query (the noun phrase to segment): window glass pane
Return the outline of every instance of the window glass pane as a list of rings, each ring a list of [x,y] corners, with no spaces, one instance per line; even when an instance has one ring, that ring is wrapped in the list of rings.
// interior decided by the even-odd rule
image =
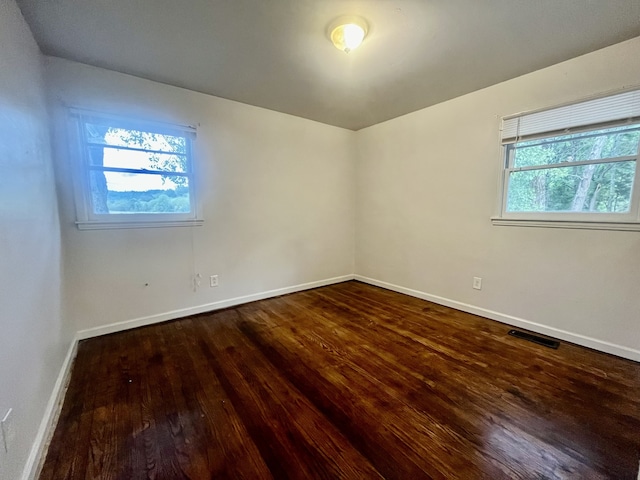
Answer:
[[[533,140],[516,144],[509,147],[513,151],[515,168],[521,167],[554,164],[566,162],[582,161],[627,156],[636,156],[638,152],[638,146],[640,138],[640,125],[618,127],[574,134]]]
[[[95,214],[126,214],[143,213],[148,214],[191,213],[188,179],[184,176],[144,174],[114,172],[90,171],[90,177],[92,201]]]
[[[173,172],[187,172],[187,159],[186,155],[169,154],[145,152],[98,146],[89,146],[89,152],[90,164],[93,166],[98,166],[144,170],[149,170]]]
[[[636,166],[636,161],[602,163],[537,170],[531,170],[511,172],[509,179],[507,206],[508,212],[584,212],[607,213],[624,213],[629,211]]]
[[[93,123],[84,123],[86,139],[89,143],[116,146],[121,146],[174,153],[179,153],[186,154],[186,137],[163,134],[131,129],[117,128],[107,126]]]

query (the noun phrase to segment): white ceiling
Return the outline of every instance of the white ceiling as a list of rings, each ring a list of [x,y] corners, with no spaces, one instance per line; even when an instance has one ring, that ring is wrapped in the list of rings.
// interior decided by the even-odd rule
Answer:
[[[58,56],[342,127],[357,130],[556,63],[640,35],[640,0],[186,0],[17,0],[44,54]],[[335,49],[327,38],[327,25],[338,15],[359,14],[369,22],[369,34],[359,49],[347,54]]]

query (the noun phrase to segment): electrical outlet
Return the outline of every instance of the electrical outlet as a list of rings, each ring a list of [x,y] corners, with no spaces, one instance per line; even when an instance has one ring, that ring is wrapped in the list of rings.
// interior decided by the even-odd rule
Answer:
[[[15,430],[13,418],[13,410],[10,408],[7,412],[2,419],[0,423],[2,434],[4,452],[8,453],[9,449],[15,438]]]
[[[216,287],[219,285],[218,280],[218,275],[211,275],[210,278],[210,287]]]
[[[473,288],[479,290],[483,289],[482,288],[482,278],[480,277],[473,277]]]

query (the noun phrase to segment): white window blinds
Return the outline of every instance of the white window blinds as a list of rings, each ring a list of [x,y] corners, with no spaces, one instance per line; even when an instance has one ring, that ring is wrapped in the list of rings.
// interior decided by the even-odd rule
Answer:
[[[501,134],[503,143],[512,143],[517,140],[551,134],[557,135],[562,132],[569,132],[573,129],[578,129],[585,126],[604,125],[616,122],[633,121],[640,121],[640,90],[634,90],[610,96],[584,101],[550,109],[503,118],[502,130]]]

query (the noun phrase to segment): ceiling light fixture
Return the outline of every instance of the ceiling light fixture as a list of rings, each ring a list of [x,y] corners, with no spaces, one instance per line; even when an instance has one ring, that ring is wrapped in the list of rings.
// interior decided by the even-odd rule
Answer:
[[[361,44],[367,33],[368,29],[367,23],[363,18],[355,16],[342,16],[333,21],[329,28],[329,37],[335,47],[347,53],[356,48]]]

